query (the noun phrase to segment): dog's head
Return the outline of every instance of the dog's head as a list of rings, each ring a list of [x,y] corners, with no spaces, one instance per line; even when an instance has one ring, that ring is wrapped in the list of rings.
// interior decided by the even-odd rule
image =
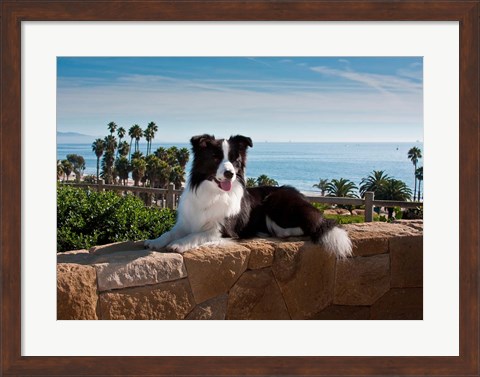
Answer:
[[[192,190],[205,181],[209,181],[219,189],[227,192],[231,190],[233,184],[236,180],[245,186],[245,181],[244,176],[246,161],[247,148],[253,146],[252,141],[249,137],[238,135],[232,136],[228,139],[217,139],[212,135],[206,134],[192,137],[191,141],[194,158],[190,178],[190,186]]]

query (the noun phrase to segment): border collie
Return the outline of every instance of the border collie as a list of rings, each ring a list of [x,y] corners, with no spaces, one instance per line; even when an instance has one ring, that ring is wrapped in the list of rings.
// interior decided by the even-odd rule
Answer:
[[[300,192],[290,186],[274,187],[267,186],[246,188],[245,175],[247,148],[253,146],[252,140],[248,137],[238,135],[225,139],[217,139],[213,136],[205,134],[190,138],[194,158],[189,180],[180,198],[176,223],[173,229],[156,239],[145,241],[145,246],[151,249],[159,250],[165,247],[171,251],[182,253],[190,249],[209,243],[221,243],[222,237],[241,238],[249,238],[264,234],[282,238],[292,236],[310,236],[313,242],[322,244],[327,251],[342,259],[351,255],[352,245],[347,233],[332,220],[324,219],[321,214]]]

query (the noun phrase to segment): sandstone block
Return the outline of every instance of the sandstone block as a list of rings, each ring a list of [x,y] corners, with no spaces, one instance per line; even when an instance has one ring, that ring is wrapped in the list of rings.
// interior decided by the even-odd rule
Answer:
[[[371,305],[380,297],[390,289],[390,258],[388,254],[363,257],[350,258],[346,260],[337,262],[336,273],[334,304],[343,305]]]
[[[354,235],[351,236],[353,247],[353,256],[365,256],[388,253],[389,249],[388,238],[383,237],[379,237],[376,235],[372,235],[371,237],[362,235],[362,238],[359,238]]]
[[[338,305],[330,305],[322,311],[314,316],[312,319],[321,320],[366,320],[370,319],[370,306],[360,306]]]
[[[97,271],[98,285],[100,291],[105,291],[115,289],[156,284],[167,281],[177,280],[187,276],[182,255],[174,253],[163,253],[145,250],[139,251],[126,251],[109,254],[97,260],[95,267]]]
[[[112,320],[157,320],[164,319],[169,320],[184,319],[187,314],[192,310],[195,304],[191,290],[187,279],[182,279],[172,282],[159,283],[160,285],[135,288],[131,288],[114,291],[106,292],[100,294],[100,318]]]
[[[248,266],[249,269],[260,269],[272,266],[274,255],[275,248],[273,241],[257,239],[253,239],[255,240],[250,240],[239,243],[250,250],[250,254]]]
[[[326,252],[319,246],[308,241],[304,242],[284,242],[276,245],[275,255],[272,270],[277,281],[286,304],[289,314],[292,319],[309,319],[327,306],[332,302],[333,297],[335,266],[336,261],[334,256]]]
[[[394,237],[389,240],[390,245],[391,267],[391,286],[400,288],[407,287],[423,287],[423,236],[416,236],[414,237]]]
[[[279,288],[275,280],[271,269],[256,270],[246,271],[240,278],[230,291],[229,295],[227,313],[227,319],[238,320],[250,319],[255,320],[275,320],[290,319],[286,306]]]
[[[98,319],[96,312],[98,298],[97,289],[96,276],[95,269],[90,266],[86,266],[75,264],[65,264],[59,263],[57,266],[57,320],[91,320]]]
[[[407,222],[395,223],[375,222],[370,223],[357,223],[344,225],[345,228],[353,238],[379,238],[402,236],[413,236],[422,234],[422,230],[418,227],[409,226]]]
[[[230,243],[225,245],[211,246],[204,246],[187,252],[183,255],[194,297],[197,303],[201,303],[209,299],[226,293],[234,284],[243,272],[247,269],[250,250],[243,246],[234,243]]]
[[[228,297],[227,293],[223,295],[210,299],[196,306],[188,315],[185,319],[190,320],[224,320],[226,316]]]
[[[371,319],[378,320],[419,320],[423,319],[423,288],[393,288],[377,301],[371,308]]]

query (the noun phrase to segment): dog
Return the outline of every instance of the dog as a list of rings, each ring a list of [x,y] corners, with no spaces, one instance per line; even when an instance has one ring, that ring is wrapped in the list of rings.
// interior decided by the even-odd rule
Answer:
[[[266,186],[247,188],[245,176],[247,149],[253,147],[251,138],[239,135],[232,136],[228,139],[217,139],[211,135],[206,134],[191,137],[193,163],[188,181],[179,201],[176,224],[173,228],[156,239],[145,241],[145,246],[153,250],[160,250],[164,248],[170,251],[181,253],[205,244],[219,244],[226,238],[246,239],[261,235],[265,235],[283,238],[293,236],[309,236],[314,243],[323,245],[326,251],[340,258],[348,257],[352,251],[352,244],[346,231],[338,226],[334,220],[323,218],[320,212],[295,188],[288,186],[276,187]]]

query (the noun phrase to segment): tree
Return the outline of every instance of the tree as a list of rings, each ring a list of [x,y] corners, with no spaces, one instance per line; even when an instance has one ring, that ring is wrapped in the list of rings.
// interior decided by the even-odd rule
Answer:
[[[129,159],[124,156],[120,156],[122,157],[117,158],[115,162],[115,168],[120,180],[122,181],[123,185],[126,185],[128,179],[129,173],[131,169],[130,164],[128,160]]]
[[[124,141],[120,143],[119,144],[117,152],[117,156],[119,154],[120,156],[125,157],[129,154],[130,148],[128,142]]]
[[[179,165],[183,168],[181,169],[185,169],[187,164],[189,160],[190,153],[188,149],[186,148],[182,148],[178,150],[177,154],[177,158]]]
[[[129,132],[128,133],[131,138],[130,147],[131,150],[131,145],[133,141],[134,138],[135,140],[135,152],[139,151],[139,141],[143,135],[143,131],[142,130],[138,124],[134,124],[129,130]]]
[[[109,151],[114,152],[118,145],[116,137],[112,135],[109,135],[105,137],[104,141],[105,145],[105,149]]]
[[[59,160],[57,160],[57,180],[59,181],[62,177],[64,174],[63,166],[61,161]]]
[[[117,125],[116,123],[112,121],[113,122],[109,122],[107,126],[108,130],[110,131],[110,135],[113,136],[113,134],[116,130],[117,129]]]
[[[104,179],[106,184],[111,184],[114,182],[115,176],[114,167],[115,157],[114,151],[110,150],[112,149],[107,149],[104,154],[103,156],[102,163],[102,173],[101,175],[103,179]]]
[[[423,180],[423,165],[422,167],[418,167],[416,170],[416,178],[418,181],[418,191],[417,200],[421,201],[421,184]]]
[[[99,138],[92,143],[92,150],[95,154],[97,158],[97,183],[99,179],[100,162],[100,159],[102,156],[105,150],[105,145],[104,140],[103,140]]]
[[[135,186],[139,186],[139,184],[143,177],[145,176],[147,165],[146,161],[142,158],[134,158],[131,163],[132,175],[133,181],[134,179],[134,184]]]
[[[72,164],[73,171],[75,174],[75,178],[77,182],[80,182],[81,177],[85,168],[85,162],[84,157],[76,154],[68,154],[66,157],[68,161]]]
[[[408,157],[412,162],[414,166],[415,185],[414,192],[414,202],[416,198],[417,181],[416,174],[417,167],[418,160],[423,157],[422,156],[421,150],[417,147],[412,147],[408,152]]]
[[[71,162],[66,159],[61,161],[63,171],[66,177],[66,181],[68,182],[70,174],[71,174],[73,170],[73,166]]]
[[[351,181],[347,179],[341,178],[339,180],[335,179],[328,183],[326,190],[328,194],[327,196],[332,197],[349,197],[354,198],[359,196],[354,191],[357,190],[357,186]]]
[[[257,180],[254,178],[247,178],[246,186],[249,187],[256,187],[257,185]]]
[[[158,126],[153,121],[148,124],[146,129],[144,133],[144,135],[147,141],[147,156],[151,153],[151,149],[152,141],[155,135],[155,134],[158,130]]]
[[[376,192],[376,199],[384,200],[407,201],[411,199],[412,190],[408,187],[405,182],[396,179],[390,178],[385,183],[380,190]],[[390,220],[393,216],[393,212],[394,208],[389,207],[387,209],[388,213],[388,217]]]
[[[118,141],[119,147],[122,143],[122,141],[126,134],[126,132],[125,128],[121,127],[119,127],[117,131]],[[117,157],[119,152],[117,149]]]
[[[374,170],[372,174],[367,177],[362,179],[360,183],[359,191],[361,196],[364,196],[365,192],[370,191],[375,192],[379,191],[386,182],[390,177],[382,170],[378,171]]]
[[[326,190],[327,192],[328,179],[322,179],[320,178],[318,184],[314,184],[312,187],[318,188],[321,192],[321,196],[325,196]]]
[[[271,178],[266,175],[260,175],[256,180],[257,185],[260,186],[278,186],[278,182],[275,180]]]

